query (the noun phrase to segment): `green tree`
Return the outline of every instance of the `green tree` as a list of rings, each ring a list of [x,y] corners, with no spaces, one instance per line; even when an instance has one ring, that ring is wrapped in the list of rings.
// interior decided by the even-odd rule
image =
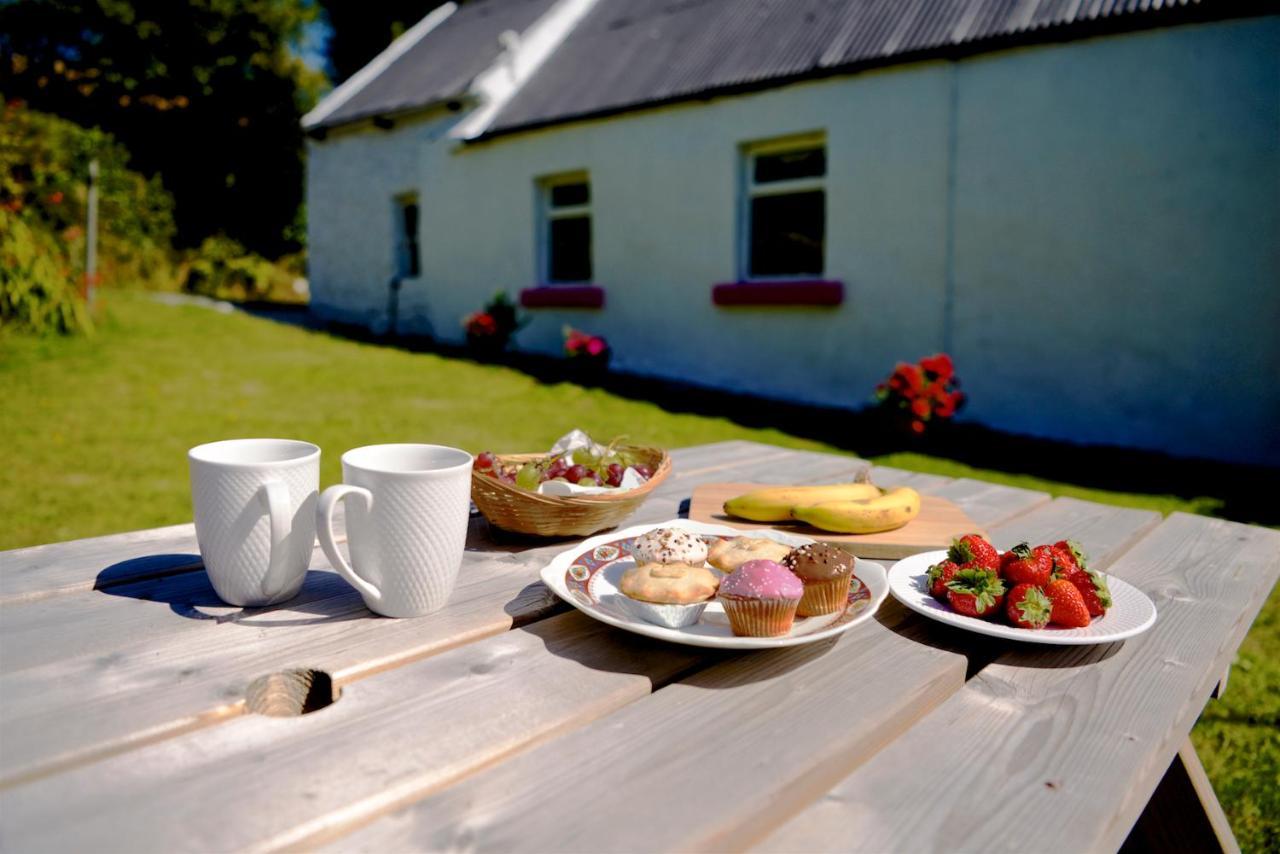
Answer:
[[[436,7],[442,5],[441,0],[383,0],[377,3],[371,3],[360,0],[318,0],[332,29],[326,50],[334,83],[340,83],[351,76],[385,48],[397,37]]]
[[[0,93],[86,126],[103,128],[129,149],[134,168],[159,176],[175,200],[179,244],[196,246],[204,237],[223,232],[256,251],[273,256],[299,248],[298,214],[303,192],[302,136],[298,122],[324,81],[320,75],[307,69],[290,49],[319,11],[312,0],[23,0],[17,3],[0,0]]]

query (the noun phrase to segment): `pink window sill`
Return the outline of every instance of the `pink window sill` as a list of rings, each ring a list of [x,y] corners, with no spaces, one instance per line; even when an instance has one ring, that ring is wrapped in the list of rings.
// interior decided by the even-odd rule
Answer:
[[[719,306],[840,306],[844,298],[844,287],[842,281],[830,280],[788,280],[784,281],[722,283],[712,286],[712,304]]]
[[[520,293],[520,305],[526,308],[602,308],[605,303],[605,293],[603,288],[593,285],[547,285],[523,289]]]

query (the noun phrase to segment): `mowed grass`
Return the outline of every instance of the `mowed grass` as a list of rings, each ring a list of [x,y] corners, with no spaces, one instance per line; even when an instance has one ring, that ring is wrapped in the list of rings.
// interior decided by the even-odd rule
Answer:
[[[242,436],[300,437],[322,446],[322,485],[340,481],[340,451],[376,442],[422,441],[505,453],[541,449],[574,425],[605,439],[621,434],[669,448],[738,438],[840,454],[836,448],[773,430],[746,428],[721,418],[669,413],[651,404],[565,383],[546,385],[514,370],[339,339],[245,316],[156,304],[144,296],[108,291],[98,333],[85,339],[36,339],[0,334],[0,448],[0,549],[184,522],[191,520],[185,451],[199,442]],[[1280,850],[1280,625],[1280,597],[1274,592],[1240,651],[1224,700],[1210,703],[1192,736],[1245,850]],[[1111,492],[982,469],[918,454],[900,453],[875,459],[886,464],[951,476],[966,476],[1114,504],[1160,510],[1204,511],[1218,505],[1213,496],[1188,500],[1174,496]]]

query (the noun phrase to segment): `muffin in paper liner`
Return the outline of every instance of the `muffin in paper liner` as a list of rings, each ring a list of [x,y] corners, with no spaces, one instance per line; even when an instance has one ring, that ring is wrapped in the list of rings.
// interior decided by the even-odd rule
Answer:
[[[665,604],[653,603],[631,598],[620,593],[615,599],[629,615],[660,626],[675,629],[683,628],[697,624],[710,600],[691,604]]]
[[[853,577],[851,574],[820,581],[804,581],[804,594],[797,608],[797,615],[806,617],[819,616],[834,613],[842,610],[846,607]]]
[[[796,614],[799,599],[767,599],[721,595],[719,599],[723,606],[734,635],[750,637],[782,637],[790,633]]]

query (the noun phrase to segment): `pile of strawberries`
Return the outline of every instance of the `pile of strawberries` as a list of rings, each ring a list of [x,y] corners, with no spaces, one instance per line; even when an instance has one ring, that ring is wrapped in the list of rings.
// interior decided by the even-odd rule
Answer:
[[[1077,544],[1069,540],[1032,547],[1023,542],[1001,556],[992,544],[980,536],[972,534],[956,539],[947,553],[948,558],[928,568],[929,591],[935,598],[948,603],[958,614],[989,620],[1003,614],[1013,627],[1039,630],[1050,624],[1066,628],[1088,627],[1092,618],[1102,616],[1112,604],[1110,593],[1103,575],[1087,569],[1087,559]]]

